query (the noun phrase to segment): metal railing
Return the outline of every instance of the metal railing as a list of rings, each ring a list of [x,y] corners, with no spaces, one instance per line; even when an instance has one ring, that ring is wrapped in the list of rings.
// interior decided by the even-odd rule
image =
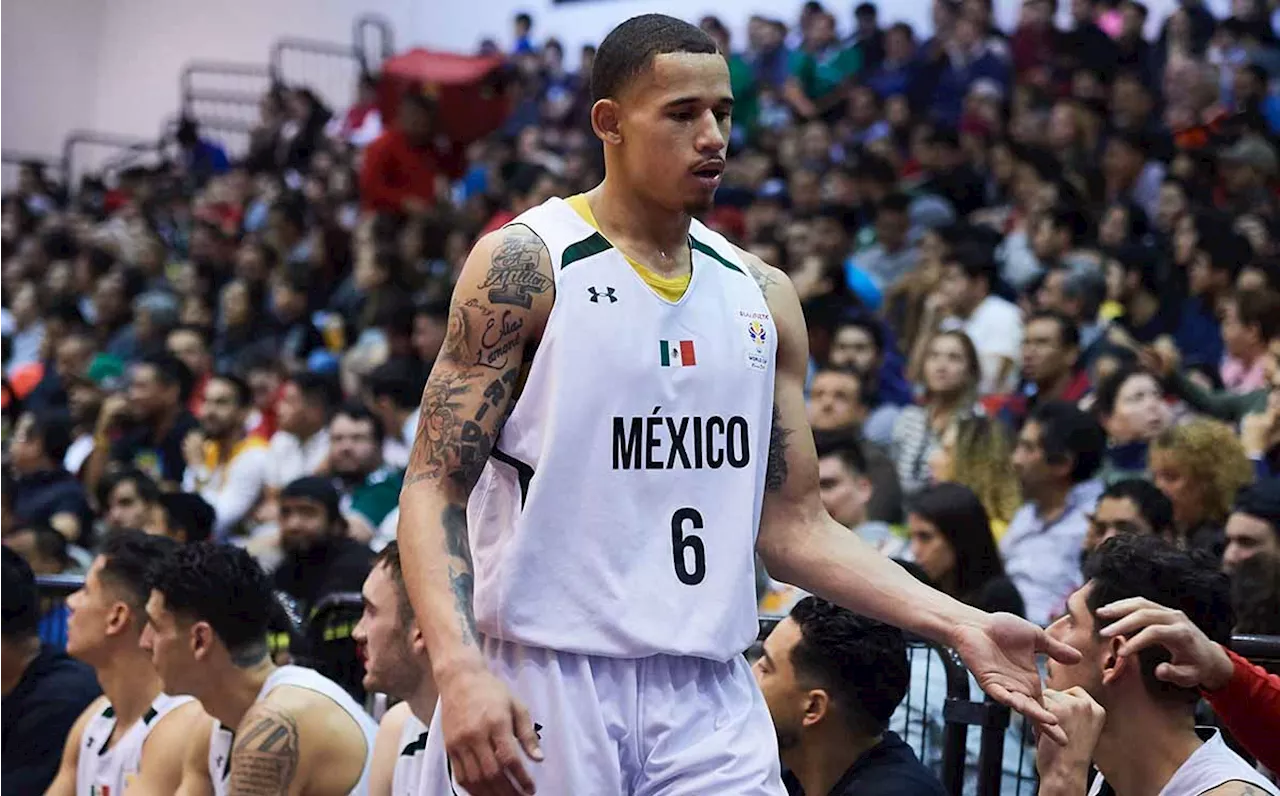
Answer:
[[[340,112],[353,103],[357,83],[364,69],[362,57],[355,45],[292,37],[278,39],[271,48],[269,66],[274,82],[281,85],[307,87],[335,113]]]

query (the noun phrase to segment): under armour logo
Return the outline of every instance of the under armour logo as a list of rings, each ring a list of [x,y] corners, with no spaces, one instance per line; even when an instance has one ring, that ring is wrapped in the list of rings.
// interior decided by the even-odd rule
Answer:
[[[590,301],[593,303],[599,303],[601,297],[607,298],[611,304],[619,301],[615,295],[615,288],[611,286],[607,286],[602,294],[596,287],[589,287],[588,290],[591,296]]]

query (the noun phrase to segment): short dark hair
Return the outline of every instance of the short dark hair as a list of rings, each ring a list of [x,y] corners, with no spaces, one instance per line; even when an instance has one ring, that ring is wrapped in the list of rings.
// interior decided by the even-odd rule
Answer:
[[[34,574],[28,563],[15,551],[7,546],[0,546],[0,555],[3,559],[2,592],[0,599],[0,636],[9,641],[21,641],[36,637],[40,616],[40,601]]]
[[[532,16],[526,12],[520,12],[515,15],[514,19],[515,23],[530,27],[532,26]]]
[[[1158,295],[1161,291],[1160,281],[1161,271],[1161,263],[1158,253],[1151,247],[1140,244],[1127,244],[1116,248],[1111,254],[1126,275],[1139,274],[1139,285],[1147,292]]]
[[[1058,461],[1070,457],[1072,464],[1070,478],[1073,483],[1080,483],[1092,477],[1100,467],[1106,443],[1106,434],[1095,419],[1072,404],[1064,401],[1051,401],[1037,407],[1029,419],[1040,427],[1040,445],[1046,461]]]
[[[1162,491],[1149,481],[1141,478],[1128,478],[1116,482],[1107,487],[1100,498],[1125,499],[1131,501],[1156,534],[1163,535],[1167,534],[1173,529],[1173,509],[1171,501]]]
[[[228,372],[217,372],[210,377],[210,381],[221,381],[231,386],[235,395],[236,403],[239,408],[248,408],[252,403],[252,391],[247,382],[241,376]]]
[[[415,362],[403,359],[394,359],[375,368],[365,379],[365,386],[373,398],[390,397],[398,408],[411,410],[419,404],[425,383],[425,374],[422,367]]]
[[[885,351],[886,341],[884,328],[880,321],[874,317],[863,313],[856,313],[839,320],[834,328],[837,334],[841,328],[852,327],[865,331],[872,341],[878,356],[883,355]]]
[[[381,446],[385,437],[385,432],[378,420],[364,404],[352,401],[344,404],[334,411],[332,420],[342,416],[358,422],[366,422],[371,425],[376,443]]]
[[[162,493],[158,499],[165,511],[170,531],[182,530],[185,535],[187,544],[206,541],[211,537],[216,520],[216,513],[213,507],[198,494],[182,492]]]
[[[1037,310],[1029,315],[1025,321],[1024,328],[1034,321],[1047,320],[1057,324],[1059,331],[1059,339],[1062,345],[1067,348],[1080,348],[1080,335],[1078,326],[1069,318],[1062,313],[1052,310]]]
[[[650,67],[653,58],[658,55],[672,53],[695,53],[714,54],[718,52],[717,44],[709,35],[697,27],[679,19],[661,14],[645,14],[630,18],[614,28],[600,44],[594,60],[590,83],[592,101],[616,97],[627,84]]]
[[[1107,540],[1085,561],[1084,579],[1093,585],[1086,602],[1091,611],[1121,599],[1143,597],[1162,606],[1181,611],[1211,640],[1225,645],[1230,641],[1234,619],[1228,576],[1220,571],[1207,552],[1180,549],[1171,542],[1154,535],[1121,534]],[[1198,689],[1180,687],[1156,678],[1155,669],[1172,659],[1163,646],[1155,645],[1139,653],[1139,664],[1148,694],[1157,701],[1184,704],[1189,712],[1200,697]],[[1095,616],[1095,631],[1104,626]]]
[[[990,290],[994,290],[998,279],[998,266],[989,247],[977,243],[965,242],[957,245],[950,251],[944,259],[944,265],[956,264],[968,279],[984,278]]]
[[[46,409],[29,412],[32,422],[32,431],[39,439],[44,453],[60,470],[67,450],[73,441],[72,432],[73,425],[69,414],[66,410],[56,409]]]
[[[1051,209],[1046,217],[1056,230],[1067,230],[1073,245],[1076,244],[1088,235],[1090,228],[1089,218],[1078,206],[1065,204],[1058,204]]]
[[[910,681],[910,670],[904,637],[899,629],[858,615],[825,600],[810,596],[804,598],[791,609],[790,617],[800,627],[801,639],[792,650],[790,657],[798,681],[827,691],[849,729],[860,736],[873,737],[883,733],[893,712],[905,697]]]
[[[1270,525],[1274,534],[1280,535],[1280,478],[1273,477],[1268,479],[1260,480],[1244,487],[1237,493],[1233,511],[1254,517]]]
[[[260,662],[267,653],[266,637],[270,610],[275,601],[269,580],[253,557],[241,547],[210,542],[176,546],[150,570],[151,588],[162,595],[169,610],[190,620],[207,622],[221,640],[238,666],[249,666]]]
[[[391,540],[374,558],[373,567],[385,566],[394,586],[397,596],[397,606],[399,622],[402,628],[407,630],[415,618],[415,613],[405,584],[399,548],[397,540]]]
[[[955,597],[972,605],[984,587],[993,579],[1003,576],[1004,572],[987,511],[975,493],[967,487],[957,483],[940,483],[925,488],[908,502],[908,512],[916,514],[935,526],[947,540],[955,555],[954,573]]]
[[[911,203],[911,199],[905,193],[897,192],[893,192],[885,195],[876,205],[876,212],[877,216],[882,212],[895,213],[905,215],[909,213]]]
[[[415,316],[420,315],[439,320],[447,319],[450,309],[450,301],[446,298],[438,298],[419,302],[415,307]]]
[[[1134,361],[1123,364],[1112,373],[1100,381],[1095,390],[1093,408],[1095,416],[1101,420],[1113,414],[1118,399],[1118,395],[1124,384],[1132,378],[1140,376],[1147,376],[1159,383],[1159,379]]]
[[[145,472],[135,467],[126,467],[110,470],[100,479],[96,491],[97,503],[105,509],[111,493],[119,484],[126,482],[133,482],[140,498],[145,502],[152,504],[160,502],[161,494],[160,490],[154,479]]]
[[[185,404],[189,401],[194,385],[194,376],[183,362],[168,352],[155,352],[141,359],[139,364],[153,369],[159,382],[166,387],[177,386],[179,391],[179,404]]]
[[[167,336],[171,336],[176,333],[187,333],[195,335],[202,345],[207,353],[211,349],[211,336],[210,331],[206,328],[198,325],[190,324],[178,324],[168,331]]]
[[[167,537],[151,535],[139,530],[122,530],[107,535],[101,550],[103,561],[100,577],[119,592],[121,597],[128,603],[136,616],[141,620],[150,592],[150,571],[175,548],[177,543]]]
[[[1253,290],[1254,291],[1241,291],[1233,295],[1240,324],[1245,327],[1255,326],[1259,328],[1261,340],[1264,344],[1280,335],[1280,296],[1273,292]]]
[[[69,544],[67,538],[61,533],[47,524],[33,524],[17,529],[14,534],[28,533],[32,534],[34,545],[37,553],[43,558],[55,561],[63,571],[72,564],[69,553]]]
[[[322,406],[327,418],[331,416],[336,406],[340,404],[342,400],[341,386],[336,379],[329,375],[311,372],[306,372],[295,375],[291,380],[299,391],[304,401]]]
[[[814,432],[816,454],[819,459],[831,456],[837,457],[843,465],[859,476],[866,476],[868,472],[867,456],[862,442],[853,428]]]

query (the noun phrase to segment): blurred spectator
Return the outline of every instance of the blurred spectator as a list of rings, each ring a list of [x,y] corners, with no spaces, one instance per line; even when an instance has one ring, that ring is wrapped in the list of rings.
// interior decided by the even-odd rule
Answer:
[[[1241,489],[1225,525],[1226,546],[1222,561],[1224,570],[1232,574],[1246,561],[1255,557],[1265,557],[1280,563],[1280,479],[1272,478],[1254,483]]]
[[[124,467],[111,470],[98,482],[97,501],[104,523],[104,529],[109,533],[124,530],[145,530],[154,526],[158,512],[162,510],[161,493],[155,481],[146,473],[136,468]]]
[[[159,497],[159,511],[154,514],[154,521],[144,529],[149,533],[163,535],[183,544],[198,543],[210,539],[213,534],[216,518],[215,509],[199,495],[185,492],[163,493]]]
[[[376,417],[384,433],[383,460],[390,468],[402,469],[407,466],[411,449],[419,424],[419,407],[426,375],[418,364],[412,360],[398,359],[386,363],[373,370],[364,382],[366,392],[365,404]]]
[[[955,250],[945,262],[939,295],[941,305],[951,313],[938,326],[944,330],[961,330],[969,337],[978,354],[981,370],[981,379],[977,387],[979,394],[1007,391],[1015,380],[1023,331],[1017,307],[992,292],[997,276],[997,266],[990,254],[976,244]]]
[[[864,618],[811,596],[798,603],[765,640],[763,655],[752,666],[776,729],[789,794],[891,794],[940,796],[946,791],[897,734],[887,729],[890,716],[906,694],[910,671],[902,631]]]
[[[382,453],[384,436],[377,418],[362,405],[352,403],[339,408],[335,413],[329,427],[330,453],[330,473],[340,485],[343,501],[343,510],[354,538],[366,543],[379,531],[379,526],[397,508],[404,472],[400,469],[391,467],[384,462]]]
[[[71,574],[77,574],[79,569],[70,556],[66,537],[51,527],[44,525],[29,525],[4,536],[4,544],[19,554],[28,564],[36,576]]]
[[[278,429],[271,439],[268,448],[270,466],[267,477],[267,486],[277,491],[286,484],[303,476],[317,474],[328,470],[330,445],[328,427],[330,416],[341,400],[341,393],[333,378],[321,374],[303,373],[285,382],[278,406]]]
[[[183,443],[187,464],[183,488],[199,495],[215,509],[214,534],[220,540],[225,539],[250,513],[263,494],[270,466],[267,445],[262,438],[247,435],[246,422],[252,399],[248,385],[238,377],[226,374],[215,374],[209,379],[200,417],[200,430],[191,434]]]
[[[867,417],[868,409],[863,397],[863,376],[851,369],[837,369],[829,367],[818,370],[812,377],[809,389],[808,412],[810,425],[816,431],[826,431],[850,425],[861,425]]]
[[[1086,366],[1091,362],[1105,331],[1099,320],[1099,310],[1106,297],[1106,284],[1103,274],[1072,269],[1056,268],[1046,272],[1035,295],[1035,301],[1039,311],[1058,314],[1077,329],[1079,350],[1077,366]]]
[[[892,287],[917,265],[918,251],[910,243],[908,236],[910,225],[909,214],[910,200],[905,194],[895,193],[882,198],[875,206],[875,243],[855,254],[851,261],[855,267],[870,277],[877,287],[883,291]]]
[[[790,76],[784,88],[784,96],[796,114],[805,119],[833,118],[844,108],[844,88],[863,69],[864,56],[857,47],[844,45],[838,40],[835,17],[823,10],[813,16],[805,31],[805,47],[792,53],[789,66]]]
[[[1054,311],[1043,309],[1028,316],[1024,323],[1024,334],[1021,346],[1021,366],[1022,384],[1019,390],[1002,400],[998,398],[1000,418],[1015,430],[1021,427],[1027,416],[1042,402],[1056,400],[1077,403],[1088,394],[1090,387],[1088,375],[1080,365],[1080,339],[1078,327],[1069,318]]]
[[[1138,478],[1130,478],[1113,482],[1104,490],[1088,520],[1088,529],[1083,548],[1085,554],[1091,553],[1105,541],[1119,534],[1139,534],[1154,535],[1172,541],[1173,537],[1173,508],[1167,497],[1148,481]]]
[[[347,525],[339,507],[339,493],[327,479],[309,476],[291,482],[281,491],[279,517],[281,545],[286,556],[272,574],[273,585],[300,602],[304,611],[308,611],[329,594],[341,592],[358,592],[371,569],[374,555],[368,546],[349,537]]]
[[[1127,364],[1101,381],[1094,395],[1093,412],[1108,434],[1108,444],[1100,479],[1108,484],[1130,477],[1147,477],[1150,442],[1170,426],[1172,418],[1159,383],[1153,375],[1138,367]]]
[[[365,149],[360,176],[361,205],[370,210],[419,215],[430,209],[437,202],[437,182],[445,170],[434,144],[436,134],[436,106],[425,94],[407,90],[401,101],[396,124],[385,131]]]
[[[381,135],[383,128],[381,116],[378,107],[378,77],[370,74],[360,74],[357,86],[356,100],[341,118],[330,123],[330,134],[358,148],[365,147]]]
[[[862,391],[859,396],[870,409],[861,424],[863,438],[885,449],[891,445],[893,426],[899,412],[901,403],[908,397],[897,392],[904,386],[902,375],[899,371],[902,363],[896,352],[892,352],[893,362],[888,361],[891,353],[886,348],[886,333],[880,322],[872,317],[861,315],[840,321],[834,329],[827,363],[833,368],[852,368],[859,374]]]
[[[894,423],[891,452],[903,490],[909,497],[928,483],[928,457],[940,445],[943,433],[952,425],[973,412],[973,402],[980,376],[977,353],[972,342],[963,331],[936,333],[924,349],[923,368],[924,395],[922,404],[904,407]]]
[[[1266,388],[1267,384],[1265,367],[1268,341],[1280,335],[1280,297],[1273,293],[1258,291],[1245,291],[1224,296],[1218,305],[1221,316],[1221,333],[1226,354],[1221,364],[1221,376],[1227,390],[1237,393],[1246,393]]]
[[[37,633],[39,617],[39,597],[31,569],[17,553],[4,546],[0,551],[3,567],[3,623],[0,629],[0,692],[3,709],[3,738],[0,742],[0,758],[3,762],[0,790],[6,796],[21,796],[44,792],[56,775],[64,741],[81,712],[101,693],[92,669],[41,643]]]
[[[983,415],[972,415],[960,419],[943,432],[939,444],[927,459],[931,484],[951,482],[968,488],[977,496],[987,514],[993,536],[998,541],[1002,538],[1022,501],[1018,478],[1011,464],[1012,444],[1010,436],[1002,425]]]
[[[203,185],[209,178],[227,171],[230,167],[229,159],[224,149],[216,144],[201,137],[198,122],[193,118],[185,116],[180,120],[175,136],[180,152],[180,165],[187,178],[197,185]]]
[[[1012,459],[1027,502],[1014,517],[999,546],[1007,572],[1024,599],[1027,618],[1045,626],[1061,608],[1066,597],[1080,585],[1080,552],[1087,534],[1089,513],[1101,492],[1101,485],[1094,478],[1102,458],[1106,438],[1097,423],[1081,410],[1060,401],[1042,404],[1023,426]]]
[[[527,13],[521,12],[516,14],[513,21],[514,39],[512,50],[513,55],[533,54],[536,50],[531,37],[533,24],[532,17]]]
[[[40,349],[45,332],[38,289],[35,283],[29,281],[23,283],[16,288],[6,313],[5,326],[5,335],[10,341],[9,352],[5,366],[5,372],[11,375],[17,367],[38,361]]]
[[[83,486],[64,468],[63,460],[70,443],[71,426],[69,417],[64,413],[43,413],[39,415],[28,412],[21,416],[15,428],[10,448],[10,459],[16,478],[13,485],[13,508],[17,521],[53,527],[70,542],[87,546],[92,540],[93,518]]]
[[[885,522],[868,520],[868,507],[875,492],[875,485],[871,478],[865,444],[850,434],[828,433],[815,436],[819,467],[819,483],[822,500],[828,512],[836,522],[853,531],[887,557],[896,557],[905,546]]]
[[[1253,479],[1253,469],[1238,439],[1228,426],[1211,420],[1193,419],[1187,423],[1167,429],[1153,440],[1150,461],[1153,480],[1172,502],[1174,527],[1179,541],[1191,547],[1208,551],[1220,560],[1225,548],[1224,526],[1237,492]]]
[[[414,315],[412,341],[414,354],[429,368],[438,354],[444,340],[449,309],[448,300],[440,300],[422,303],[416,307]]]
[[[187,406],[192,415],[199,417],[204,397],[204,391],[213,370],[213,364],[207,332],[199,327],[187,325],[181,325],[169,332],[166,342],[166,349],[186,366],[192,376],[193,384]]]

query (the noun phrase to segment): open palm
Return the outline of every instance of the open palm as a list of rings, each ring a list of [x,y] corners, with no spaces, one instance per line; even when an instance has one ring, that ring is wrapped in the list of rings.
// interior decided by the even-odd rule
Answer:
[[[1073,648],[1049,637],[1043,629],[1032,623],[1008,613],[985,615],[980,624],[962,626],[956,630],[955,648],[984,691],[995,700],[1019,712],[1035,723],[1040,730],[1061,743],[1066,739],[1053,714],[1044,707],[1040,674],[1036,664],[1037,654],[1047,654],[1057,661],[1070,664],[1079,660],[1081,654]]]

